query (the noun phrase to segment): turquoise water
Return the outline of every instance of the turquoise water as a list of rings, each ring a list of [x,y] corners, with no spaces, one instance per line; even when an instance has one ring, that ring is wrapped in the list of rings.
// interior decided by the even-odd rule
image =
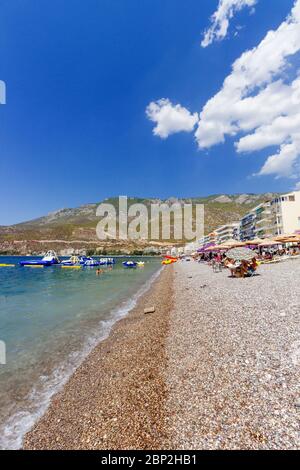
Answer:
[[[104,268],[104,274],[96,277],[95,268],[85,268],[78,270],[63,269],[58,266],[42,268],[34,268],[18,267],[20,257],[0,257],[0,263],[13,263],[17,267],[0,267],[0,339],[6,343],[6,365],[0,365],[0,448],[17,448],[21,446],[23,436],[45,410],[52,396],[65,382],[72,372],[81,362],[95,344],[107,336],[112,325],[133,307],[137,298],[159,272],[160,264],[158,259],[146,258],[145,268],[125,269],[121,266],[123,259],[119,259],[113,269]]]

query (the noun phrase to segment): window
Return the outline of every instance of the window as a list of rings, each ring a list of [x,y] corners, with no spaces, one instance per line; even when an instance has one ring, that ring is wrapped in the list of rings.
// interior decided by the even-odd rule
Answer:
[[[292,195],[288,197],[290,198],[287,200],[292,201],[294,202],[295,200],[295,197],[296,196]]]

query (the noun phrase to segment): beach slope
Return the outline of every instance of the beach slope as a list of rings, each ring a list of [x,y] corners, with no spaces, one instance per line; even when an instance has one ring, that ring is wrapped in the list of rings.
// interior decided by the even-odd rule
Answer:
[[[168,440],[165,434],[165,408],[166,392],[164,374],[166,367],[166,349],[165,345],[169,322],[169,314],[172,301],[172,269],[165,269],[147,292],[139,300],[136,306],[127,317],[116,324],[108,339],[99,344],[76,371],[61,392],[54,397],[47,412],[30,432],[24,437],[24,449],[155,449]],[[155,313],[144,314],[144,307],[155,307]]]
[[[64,390],[55,397],[47,413],[25,438],[24,447],[28,449],[257,449],[300,449],[299,422],[300,398],[299,392],[300,364],[300,261],[295,259],[269,266],[260,266],[256,277],[241,279],[231,278],[228,270],[215,274],[208,265],[191,262],[181,262],[165,269],[150,291],[143,296],[135,309],[115,327],[111,336],[96,348],[70,380]],[[144,306],[156,306],[155,312],[148,315],[143,314]]]

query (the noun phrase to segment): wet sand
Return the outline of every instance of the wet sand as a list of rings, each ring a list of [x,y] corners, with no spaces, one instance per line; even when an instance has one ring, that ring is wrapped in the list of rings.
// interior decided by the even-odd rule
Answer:
[[[173,269],[169,268],[164,270],[148,291],[139,300],[136,306],[127,317],[116,324],[108,339],[100,343],[85,360],[72,376],[61,392],[55,395],[47,412],[24,438],[23,449],[157,449],[163,445],[168,446],[168,436],[166,432],[166,388],[164,374],[167,359],[165,345],[169,327],[169,315],[172,304],[173,276]],[[144,314],[144,308],[155,306],[155,313]]]

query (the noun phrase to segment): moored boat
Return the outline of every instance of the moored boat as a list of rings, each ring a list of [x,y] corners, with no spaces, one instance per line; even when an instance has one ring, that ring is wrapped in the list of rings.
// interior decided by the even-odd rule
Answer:
[[[23,260],[19,262],[20,266],[49,266],[61,263],[57,255],[54,250],[49,250],[41,260]]]
[[[111,257],[107,257],[109,258],[100,258],[99,260],[99,264],[102,265],[111,265],[115,264],[115,259]]]
[[[69,258],[70,259],[64,260],[60,263],[64,266],[73,266],[80,265],[80,259],[78,258],[79,257],[74,255]]]
[[[121,264],[123,264],[123,267],[128,268],[136,268],[137,266],[137,262],[129,260],[127,261],[125,261]]]
[[[85,259],[83,266],[88,267],[100,266],[99,265],[100,263],[96,260],[90,257],[89,257]]]

